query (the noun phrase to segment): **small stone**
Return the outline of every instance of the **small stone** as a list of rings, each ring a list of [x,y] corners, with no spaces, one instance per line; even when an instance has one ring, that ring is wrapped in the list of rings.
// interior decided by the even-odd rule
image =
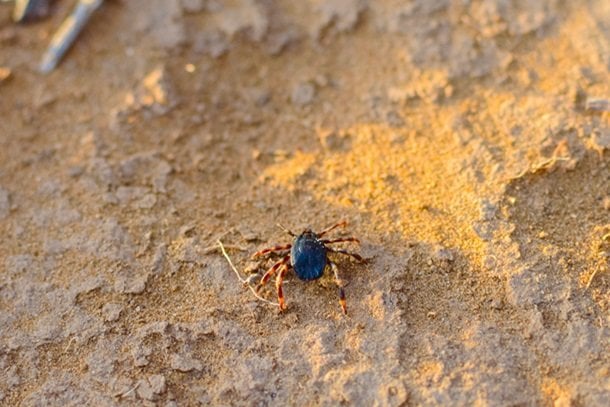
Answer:
[[[201,362],[189,356],[174,354],[171,358],[170,364],[172,369],[177,370],[181,372],[188,372],[194,370],[201,371],[203,368]]]
[[[249,261],[244,268],[244,273],[246,274],[250,274],[257,273],[260,267],[260,262],[256,261]]]
[[[182,9],[187,13],[193,13],[191,14],[199,13],[203,11],[205,7],[205,3],[204,0],[181,0]]]
[[[67,172],[69,176],[75,178],[83,174],[85,170],[85,168],[81,166],[75,165],[73,165],[68,168]]]
[[[492,203],[486,199],[485,199],[481,201],[481,202],[479,210],[480,212],[480,216],[483,221],[491,221],[496,217],[497,211],[498,210],[497,206]]]
[[[491,256],[486,256],[483,261],[483,265],[486,270],[491,271],[495,270],[497,265],[497,258],[494,256],[489,255]]]
[[[316,75],[314,79],[316,85],[320,87],[324,87],[328,86],[331,82],[331,80],[328,75],[322,74],[318,74],[320,75]]]
[[[125,275],[121,275],[116,278],[114,286],[114,290],[118,293],[133,294],[140,294],[145,291],[149,275],[147,274],[138,275],[129,277]]]
[[[140,357],[135,357],[134,360],[134,366],[139,367],[143,367],[147,366],[150,362],[149,361],[146,357],[142,356]]]
[[[333,27],[336,32],[347,32],[353,30],[359,22],[366,7],[366,2],[359,0],[328,0],[319,2],[318,11],[321,17],[314,30],[314,36],[319,39],[327,28]]]
[[[568,395],[562,394],[555,399],[553,405],[555,407],[569,407],[575,405],[575,404]]]
[[[453,252],[449,249],[442,247],[438,247],[435,251],[433,255],[434,259],[438,262],[453,262],[455,258]]]
[[[318,138],[323,148],[327,150],[338,151],[344,151],[348,150],[351,145],[352,141],[351,136],[348,132],[338,132],[332,129],[319,129],[317,132]]]
[[[151,269],[153,273],[157,274],[163,271],[163,267],[167,253],[167,244],[162,243],[157,246],[154,254],[151,266]]]
[[[606,210],[610,210],[610,196],[605,196],[603,200],[603,208]]]
[[[0,67],[0,83],[2,83],[7,80],[11,77],[12,72],[9,68],[5,67]]]
[[[148,380],[150,384],[153,393],[158,395],[163,394],[166,390],[166,380],[164,376],[160,374],[156,374],[158,375],[153,375],[149,376]]]
[[[102,310],[102,314],[104,318],[105,321],[109,322],[113,322],[119,319],[121,313],[124,307],[120,304],[114,303],[108,303],[103,306]]]
[[[119,200],[116,195],[110,192],[109,192],[102,195],[102,202],[107,203],[105,204],[117,205],[119,204]]]
[[[401,115],[397,112],[393,110],[389,111],[386,115],[386,120],[390,127],[396,128],[400,128],[405,126],[405,122]]]
[[[157,201],[155,194],[149,193],[145,195],[138,201],[136,203],[137,208],[144,209],[152,209],[155,205]]]
[[[493,299],[490,304],[490,307],[495,310],[500,310],[501,308],[502,310],[503,304],[502,300],[495,298],[497,299]]]
[[[175,90],[172,84],[168,73],[165,67],[158,67],[150,72],[143,80],[136,92],[127,94],[124,103],[126,108],[135,110],[148,109],[154,114],[160,116],[166,114],[177,105],[177,98]]]
[[[0,219],[7,217],[10,211],[10,197],[9,192],[5,189],[1,187],[0,188]]]
[[[601,155],[602,155],[604,151],[610,149],[610,129],[598,129],[593,132],[590,140],[591,148],[596,151]]]
[[[314,85],[308,82],[303,82],[296,85],[293,90],[291,96],[291,100],[292,104],[299,107],[303,107],[310,104],[314,101],[316,91]]]
[[[128,378],[124,377],[119,377],[117,378],[113,378],[111,384],[114,395],[118,397],[125,398],[134,398],[133,384],[132,380]]]
[[[197,35],[194,41],[193,49],[196,53],[209,55],[213,58],[219,58],[230,50],[230,43],[226,36],[222,33],[217,31],[212,31],[210,32],[203,32]]]
[[[144,187],[134,187],[120,186],[115,193],[117,197],[121,204],[126,204],[136,199],[141,199],[147,193],[148,189]]]
[[[188,224],[181,227],[180,226],[179,232],[179,236],[191,237],[192,235],[192,233],[195,229],[195,225],[193,224]]]
[[[255,105],[258,107],[262,107],[269,103],[271,99],[271,93],[268,89],[255,87],[245,89],[244,96]]]
[[[259,240],[260,238],[259,234],[251,229],[244,227],[239,230],[240,233],[244,239],[248,242]]]
[[[417,96],[416,92],[411,87],[405,86],[393,86],[387,89],[387,96],[389,100],[393,103],[404,104],[410,99],[416,98]]]
[[[21,378],[17,375],[18,370],[17,366],[12,366],[6,370],[5,373],[6,374],[5,379],[5,383],[7,384],[9,389],[19,386],[22,383]]]
[[[155,395],[153,391],[151,386],[147,380],[142,379],[138,383],[136,391],[138,396],[139,397],[146,400],[151,400],[153,399]]]
[[[280,54],[292,44],[298,41],[300,37],[299,32],[295,29],[290,27],[286,29],[278,32],[270,32],[266,38],[266,50],[270,55],[275,56]]]

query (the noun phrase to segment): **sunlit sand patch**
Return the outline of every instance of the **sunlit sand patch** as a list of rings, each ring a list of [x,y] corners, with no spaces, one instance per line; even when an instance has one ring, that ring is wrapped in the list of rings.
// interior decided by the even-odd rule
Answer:
[[[478,239],[472,228],[472,222],[479,217],[479,201],[470,180],[471,174],[461,170],[461,166],[454,164],[463,156],[458,153],[450,134],[441,127],[436,131],[433,126],[415,122],[413,128],[430,129],[425,132],[406,129],[396,129],[381,125],[361,124],[342,130],[344,139],[349,139],[350,149],[337,148],[317,153],[297,153],[286,161],[271,166],[266,169],[261,179],[268,180],[271,185],[289,190],[299,187],[312,194],[315,198],[336,206],[359,210],[374,215],[375,227],[386,232],[398,232],[407,238],[462,246],[472,250],[476,248]]]
[[[547,398],[546,402],[551,403],[556,406],[567,406],[572,405],[572,398],[570,394],[569,390],[562,386],[557,380],[547,377],[546,379],[545,377],[541,386],[541,390],[542,394]]]

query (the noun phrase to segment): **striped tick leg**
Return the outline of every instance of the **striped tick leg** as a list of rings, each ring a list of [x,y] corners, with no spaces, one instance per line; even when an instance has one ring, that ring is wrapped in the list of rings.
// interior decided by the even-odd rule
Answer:
[[[252,259],[269,253],[281,251],[290,249],[292,246],[292,244],[288,244],[286,245],[275,246],[273,247],[264,249],[259,251],[255,253],[251,256]]]
[[[256,287],[256,291],[259,292],[260,290],[268,281],[280,268],[289,264],[290,258],[290,253],[277,262],[265,273]]]
[[[338,253],[352,257],[358,261],[366,264],[366,260],[356,253],[350,252],[346,250],[342,249],[330,248],[326,248],[331,252]]]
[[[282,225],[283,224],[278,223],[277,226],[282,229],[282,230],[288,234],[293,237],[296,237],[297,235]]]
[[[322,237],[322,236],[338,227],[344,227],[347,225],[347,221],[343,220],[334,225],[331,226],[318,233],[317,234],[318,237]]]
[[[286,309],[286,307],[283,293],[283,289],[282,285],[284,277],[290,266],[288,264],[284,264],[280,269],[280,270],[276,278],[276,285],[280,312]]]
[[[347,315],[346,299],[344,289],[343,287],[344,285],[343,281],[339,278],[337,265],[333,262],[329,260],[329,263],[333,272],[335,284],[337,285],[339,292],[339,299],[340,305],[344,314]]]

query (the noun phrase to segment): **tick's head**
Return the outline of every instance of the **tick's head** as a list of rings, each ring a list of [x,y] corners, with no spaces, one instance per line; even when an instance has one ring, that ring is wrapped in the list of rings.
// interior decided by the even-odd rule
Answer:
[[[307,228],[301,234],[302,237],[311,238],[317,238],[317,236],[311,229]]]

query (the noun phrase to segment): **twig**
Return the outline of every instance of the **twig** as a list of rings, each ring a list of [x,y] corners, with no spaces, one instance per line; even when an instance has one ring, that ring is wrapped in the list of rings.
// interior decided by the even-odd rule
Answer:
[[[120,398],[128,397],[126,396],[130,394],[130,393],[134,391],[139,387],[140,383],[140,381],[138,381],[135,386],[124,393],[119,395]]]
[[[278,223],[275,225],[291,236],[295,237],[296,235],[291,231],[282,225],[283,224]]]
[[[219,248],[217,245],[213,245],[207,247],[202,250],[203,254],[209,254],[215,252],[219,250]],[[236,245],[225,245],[226,249],[233,250],[246,251],[247,249],[243,247]]]
[[[240,281],[244,286],[247,286],[254,296],[261,301],[274,306],[279,306],[279,304],[275,302],[270,301],[260,296],[250,284],[247,280],[243,279],[236,268],[233,264],[230,258],[226,252],[224,247],[221,241],[217,240],[219,246],[222,253],[228,262],[230,266]]]
[[[71,337],[67,345],[64,350],[64,354],[65,353],[68,351],[75,339],[75,337]]]
[[[599,265],[594,271],[589,278],[587,283],[586,285],[586,289],[589,289],[590,286],[593,280],[593,279],[596,275],[600,269]]]

